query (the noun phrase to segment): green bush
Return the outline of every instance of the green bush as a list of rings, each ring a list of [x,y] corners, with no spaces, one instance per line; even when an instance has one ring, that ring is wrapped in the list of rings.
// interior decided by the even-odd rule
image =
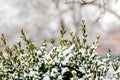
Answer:
[[[79,38],[79,36],[74,36],[73,32],[69,33],[71,37],[71,40],[64,38],[64,36],[66,32],[64,28],[62,28],[61,32],[61,36],[59,40],[59,45],[55,45],[55,40],[51,39],[51,47],[52,47],[50,51],[48,51],[47,47],[47,43],[44,41],[41,47],[38,50],[37,48],[31,40],[26,38],[25,34],[22,29],[21,33],[21,37],[25,43],[25,45],[24,45],[26,49],[22,48],[23,45],[22,42],[20,42],[16,43],[12,49],[9,48],[9,45],[7,45],[6,40],[3,34],[2,33],[1,40],[3,43],[2,47],[3,45],[4,50],[0,51],[0,80],[119,80],[120,78],[120,58],[118,57],[112,61],[110,61],[111,54],[110,56],[111,49],[110,51],[109,49],[107,54],[106,52],[106,58],[101,60],[98,58],[101,57],[97,55],[96,49],[99,45],[98,41],[100,37],[98,36],[96,40],[92,43],[91,44],[87,44],[87,36],[84,22],[83,20],[81,24],[82,28],[82,39]]]

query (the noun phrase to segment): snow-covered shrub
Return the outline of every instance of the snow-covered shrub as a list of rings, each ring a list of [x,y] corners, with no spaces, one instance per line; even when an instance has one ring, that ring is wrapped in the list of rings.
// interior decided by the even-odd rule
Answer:
[[[64,38],[64,35],[66,32],[64,28],[65,27],[62,27],[61,34],[61,36],[59,40],[60,44],[59,45],[55,45],[55,40],[51,39],[51,47],[52,47],[50,51],[48,51],[46,42],[43,42],[42,46],[38,49],[36,47],[31,40],[27,39],[22,29],[21,36],[21,37],[25,43],[25,49],[22,48],[23,45],[19,41],[11,50],[7,44],[3,34],[2,33],[1,40],[3,43],[4,50],[0,52],[0,79],[3,80],[119,80],[120,78],[120,59],[118,56],[115,60],[111,61],[110,58],[111,57],[110,52],[111,52],[109,49],[107,55],[106,53],[106,58],[101,60],[98,58],[101,57],[97,55],[96,48],[100,45],[98,44],[99,36],[97,38],[93,43],[89,44],[87,44],[87,36],[84,22],[83,20],[81,25],[82,27],[82,39],[79,38],[79,36],[74,36],[72,32],[70,33],[71,39],[71,40]]]

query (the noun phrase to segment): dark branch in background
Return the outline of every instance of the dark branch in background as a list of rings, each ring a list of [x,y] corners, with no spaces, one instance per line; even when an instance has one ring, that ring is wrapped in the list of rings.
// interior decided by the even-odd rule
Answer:
[[[94,1],[87,2],[84,0],[82,0],[81,6],[82,5],[91,4],[97,1],[98,0],[92,0]]]
[[[72,1],[67,1],[64,3],[68,4],[73,3],[71,4],[76,3],[77,3],[81,5],[92,4],[96,2],[98,0],[94,0],[89,2],[84,0],[80,1],[76,1],[74,0]]]
[[[82,5],[80,6],[93,5],[99,7],[101,10],[102,8],[101,14],[96,20],[97,21],[102,17],[100,16],[106,13],[104,12],[107,11],[112,14],[117,18],[120,19],[120,15],[115,12],[111,9],[110,8],[106,8],[106,3],[102,0],[102,4],[103,3],[102,5],[100,2],[98,4],[98,0],[95,0],[88,2],[84,0],[80,1],[74,1],[76,0],[66,2],[67,4],[72,3],[76,3]],[[119,0],[115,0],[115,3],[119,2],[117,1]]]
[[[104,11],[108,11],[109,13],[113,14],[116,18],[120,19],[120,15],[116,13],[116,12],[109,8],[104,7],[106,6],[102,6],[101,6],[103,10],[104,8]],[[98,6],[100,4],[97,3],[93,3],[95,4],[88,4],[91,5]],[[105,13],[106,12],[104,12],[104,13]]]

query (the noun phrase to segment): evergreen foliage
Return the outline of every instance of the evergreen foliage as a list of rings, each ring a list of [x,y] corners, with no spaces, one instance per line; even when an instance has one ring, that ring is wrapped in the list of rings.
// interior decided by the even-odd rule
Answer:
[[[26,37],[24,32],[23,31],[22,29],[21,33],[21,37],[25,43],[25,49],[22,48],[22,42],[15,43],[13,49],[10,49],[9,44],[8,46],[5,38],[3,33],[0,40],[3,42],[3,45],[2,45],[4,49],[3,51],[0,51],[0,80],[119,80],[120,78],[120,59],[118,56],[114,61],[110,61],[111,54],[110,56],[110,54],[111,50],[109,49],[105,59],[99,60],[99,57],[101,57],[97,55],[96,48],[100,46],[99,45],[98,41],[100,37],[100,36],[97,37],[95,41],[91,44],[87,44],[87,38],[86,27],[84,22],[83,20],[81,24],[82,28],[82,39],[79,38],[79,36],[74,36],[74,35],[71,31],[71,34],[70,32],[71,40],[64,38],[64,36],[66,32],[64,28],[65,27],[62,27],[61,34],[61,36],[59,40],[59,45],[56,46],[55,44],[55,40],[53,39],[51,39],[51,47],[52,47],[50,51],[47,50],[47,43],[44,41],[41,47],[38,50],[32,41]]]

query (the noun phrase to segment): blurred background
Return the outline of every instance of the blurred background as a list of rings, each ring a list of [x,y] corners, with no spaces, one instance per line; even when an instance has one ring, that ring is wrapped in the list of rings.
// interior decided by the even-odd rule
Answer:
[[[29,39],[30,37],[35,44],[35,45],[40,46],[43,41],[45,40],[49,42],[52,38],[57,39],[58,41],[61,27],[63,25],[67,31],[68,32],[74,32],[75,35],[81,35],[81,20],[85,20],[85,21],[87,28],[89,42],[91,42],[95,40],[98,34],[99,35],[101,36],[100,41],[100,46],[97,50],[100,55],[104,55],[109,47],[112,51],[113,56],[114,55],[120,55],[120,9],[119,11],[120,5],[120,1],[118,0],[0,0],[0,34],[3,33],[5,34],[7,41],[10,46],[12,46],[15,42],[20,41],[20,33],[22,28],[26,34]]]

